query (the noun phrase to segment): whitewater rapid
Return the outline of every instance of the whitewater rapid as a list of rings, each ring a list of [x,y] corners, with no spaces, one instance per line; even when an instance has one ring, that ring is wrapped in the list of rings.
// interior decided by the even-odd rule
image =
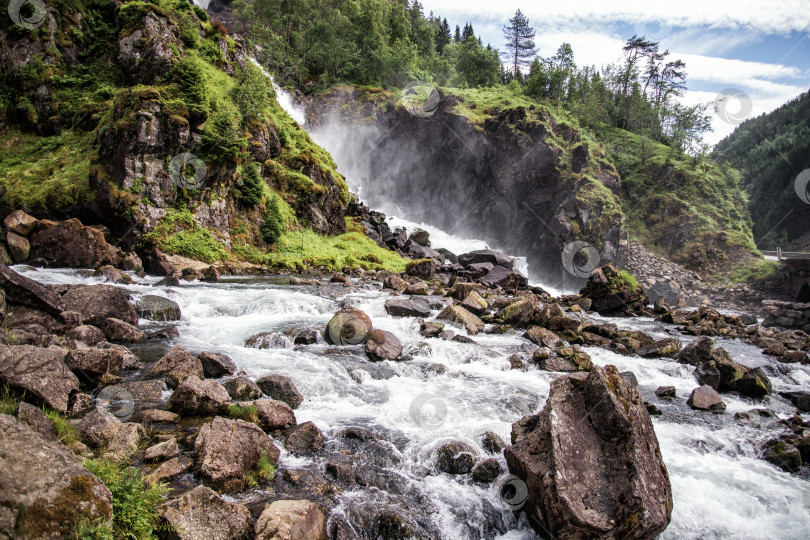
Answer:
[[[464,440],[485,455],[478,442],[478,435],[491,430],[508,442],[512,423],[543,408],[551,381],[561,374],[535,370],[511,370],[508,356],[529,346],[518,334],[473,336],[476,345],[423,338],[414,319],[389,317],[383,303],[389,296],[376,284],[354,290],[336,286],[290,287],[284,278],[225,278],[222,283],[183,282],[178,287],[154,287],[158,277],[134,278],[137,283],[124,288],[133,294],[159,294],[175,300],[181,307],[180,337],[159,345],[154,357],[176,344],[195,352],[209,351],[226,353],[254,380],[269,373],[290,376],[306,399],[295,412],[298,422],[313,421],[329,440],[345,427],[364,427],[394,443],[401,462],[392,470],[409,489],[408,505],[430,516],[444,539],[477,538],[527,539],[537,538],[524,519],[514,517],[500,497],[498,486],[506,476],[487,487],[464,478],[434,472],[430,451],[448,440]],[[778,428],[762,419],[763,430],[732,419],[735,412],[766,406],[782,418],[790,417],[795,409],[779,397],[760,403],[731,394],[722,395],[729,409],[722,415],[691,411],[684,401],[696,384],[691,368],[670,359],[647,359],[620,356],[603,349],[585,347],[597,365],[612,364],[635,373],[641,394],[664,412],[652,418],[672,483],[674,504],[671,524],[660,538],[810,538],[810,482],[784,472],[758,458],[758,443],[775,434]],[[323,327],[335,311],[349,303],[368,313],[376,327],[396,333],[413,359],[406,362],[368,363],[361,347],[349,348],[349,355],[333,354],[323,342],[310,346],[264,350],[244,348],[245,339],[260,332]],[[792,364],[768,370],[775,392],[802,387],[810,383],[809,367]],[[20,266],[15,270],[44,284],[100,282],[80,277],[75,270],[38,270]],[[740,342],[719,339],[717,345],[727,347],[735,360],[750,366],[772,364],[754,347]],[[609,319],[623,328],[640,329],[659,337],[673,335],[673,327],[645,319]],[[317,458],[294,457],[283,451],[279,468],[323,467]],[[345,503],[377,504],[373,491],[359,489],[340,496]],[[679,397],[674,404],[663,402],[653,395],[659,385],[675,385]],[[156,324],[143,320],[139,322],[146,330]],[[497,460],[507,469],[502,455]]]

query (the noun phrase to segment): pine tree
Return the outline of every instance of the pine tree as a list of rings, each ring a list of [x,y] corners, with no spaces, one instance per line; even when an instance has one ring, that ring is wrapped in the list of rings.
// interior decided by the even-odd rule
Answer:
[[[466,23],[461,35],[461,42],[466,43],[470,39],[475,37],[473,28],[471,23]]]
[[[452,38],[450,28],[448,22],[445,17],[441,22],[439,26],[439,30],[436,39],[436,46],[437,52],[442,53],[444,49],[444,47],[450,43]]]
[[[459,42],[461,41],[461,33],[460,28],[457,24],[455,30],[454,42],[458,43]]]
[[[519,68],[528,65],[538,52],[534,42],[535,32],[531,26],[527,17],[518,8],[514,17],[509,20],[510,25],[504,26],[503,31],[506,42],[507,49],[503,56],[510,61],[513,67],[513,77],[518,78]]]

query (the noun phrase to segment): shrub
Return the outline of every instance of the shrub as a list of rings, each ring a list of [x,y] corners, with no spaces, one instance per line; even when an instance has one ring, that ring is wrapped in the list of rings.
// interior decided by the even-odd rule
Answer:
[[[159,508],[166,489],[163,485],[153,484],[148,486],[139,472],[135,469],[125,465],[105,460],[87,460],[82,464],[106,485],[112,494],[113,506],[113,530],[115,538],[126,539],[153,538],[154,529],[160,518]]]
[[[268,200],[264,223],[262,226],[261,230],[264,241],[269,244],[274,244],[280,237],[283,232],[284,228],[280,213],[279,203],[275,195]]]
[[[257,167],[254,163],[250,162],[243,167],[243,174],[241,180],[241,184],[238,188],[238,201],[240,205],[246,208],[253,208],[261,203],[263,192],[263,180],[260,175]]]
[[[194,59],[190,58],[182,59],[173,66],[171,74],[172,78],[180,84],[181,88],[181,94],[185,101],[190,105],[198,105],[207,106],[208,100],[208,90],[203,69]]]
[[[193,5],[195,6],[192,6],[192,10],[196,16],[197,16],[200,21],[206,22],[210,19],[208,14],[204,9],[197,5]]]

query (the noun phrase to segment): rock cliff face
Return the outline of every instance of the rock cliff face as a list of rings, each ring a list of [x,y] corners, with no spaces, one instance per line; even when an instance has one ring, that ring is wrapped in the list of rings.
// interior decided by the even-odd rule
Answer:
[[[401,104],[379,107],[371,97],[356,90],[336,89],[308,106],[309,122],[315,126],[315,137],[327,147],[362,198],[374,208],[400,213],[413,220],[428,222],[448,231],[485,239],[495,247],[515,255],[527,256],[532,274],[554,284],[580,285],[599,261],[573,262],[588,267],[578,274],[564,271],[563,259],[572,251],[565,246],[580,242],[596,247],[590,253],[621,264],[627,254],[619,203],[620,179],[612,166],[600,157],[598,148],[590,148],[574,128],[557,123],[549,111],[521,107],[487,111],[487,120],[478,126],[456,110],[461,98],[434,94],[438,104],[430,114],[417,114]]]

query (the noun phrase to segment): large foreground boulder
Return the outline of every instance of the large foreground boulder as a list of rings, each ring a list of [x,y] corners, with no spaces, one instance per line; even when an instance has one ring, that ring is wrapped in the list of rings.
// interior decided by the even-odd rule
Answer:
[[[195,540],[201,538],[207,538],[221,540],[250,540],[254,538],[253,520],[249,510],[243,505],[226,501],[209,488],[204,486],[199,486],[177,498],[164,503],[161,510],[162,525],[159,530],[169,532],[160,537],[182,540]]]
[[[47,441],[28,426],[7,415],[0,415],[0,538],[38,538],[47,539],[72,538],[73,526],[78,521],[110,523],[112,519],[112,500],[111,493],[100,480],[79,464],[72,452],[60,444]]]
[[[31,238],[31,246],[35,256],[40,257],[59,265],[82,268],[93,268],[106,264],[116,265],[120,263],[122,256],[120,249],[112,246],[107,243],[102,232],[96,228],[84,226],[79,220],[74,218],[62,222],[57,225],[38,232]]]
[[[256,470],[263,455],[273,464],[277,462],[280,452],[258,425],[241,420],[234,420],[219,417],[201,427],[195,441],[195,466],[203,480],[219,491],[224,492],[235,491],[244,488],[247,474]]]
[[[588,374],[582,373],[560,378],[552,382],[549,398],[539,415],[525,418],[513,425],[513,444],[504,451],[510,472],[526,483],[528,492],[525,509],[538,533],[562,538],[650,539],[662,532],[670,522],[673,501],[670,483],[650,417],[638,392],[630,386],[612,365],[605,368],[594,367]]]
[[[390,332],[382,330],[374,330],[368,334],[368,336],[365,347],[365,351],[370,360],[374,361],[395,360],[400,357],[403,351],[403,345],[395,335]]]
[[[326,540],[327,536],[326,525],[326,517],[317,504],[307,500],[280,500],[267,505],[260,516],[256,525],[256,540],[276,540],[287,539]]]
[[[625,316],[633,314],[642,314],[646,312],[646,307],[649,302],[646,294],[642,286],[626,273],[619,271],[611,264],[593,270],[586,285],[579,293],[592,301],[591,309],[602,315],[611,316]]]
[[[211,415],[226,412],[231,399],[227,390],[218,381],[209,379],[202,380],[195,375],[191,375],[180,384],[169,399],[169,410],[175,413],[183,415]]]
[[[46,405],[63,414],[66,412],[70,395],[79,390],[79,381],[65,364],[66,351],[58,348],[43,348],[27,345],[7,346],[0,344],[0,384],[8,385],[12,390],[25,393],[27,400]]]
[[[4,264],[0,263],[0,288],[4,291],[7,302],[17,304],[44,311],[55,316],[59,315],[62,310],[62,301],[57,293],[44,287],[33,280],[19,274]]]

